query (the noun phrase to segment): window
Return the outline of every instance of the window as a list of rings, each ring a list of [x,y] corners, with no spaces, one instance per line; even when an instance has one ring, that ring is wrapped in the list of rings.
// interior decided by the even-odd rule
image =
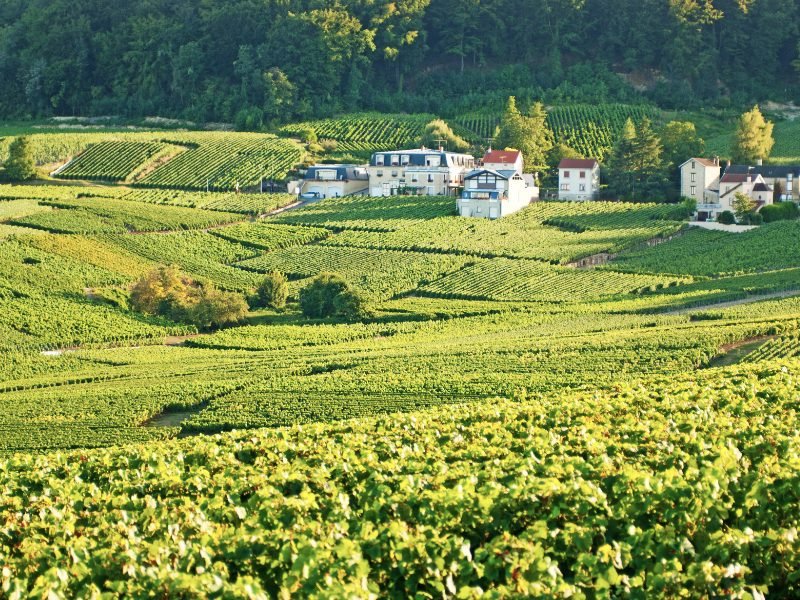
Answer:
[[[691,164],[691,169],[695,171],[696,165],[695,161],[692,161]]]
[[[562,183],[560,186],[560,190],[563,191],[569,191],[569,184],[567,183]]]
[[[695,182],[696,180],[696,173],[692,172],[691,175],[691,182]]]
[[[569,178],[570,176],[570,171],[564,171],[564,178]]]
[[[412,183],[416,183],[418,180],[418,178],[416,174],[413,174],[411,177],[411,179]]]
[[[391,155],[391,166],[399,166],[399,156],[397,155]]]
[[[691,186],[690,189],[690,193],[692,196],[696,195],[697,190],[696,186]]]
[[[376,165],[379,166],[383,166],[384,164],[384,155],[376,155]]]
[[[586,191],[586,187],[585,184],[579,184],[579,190],[580,192],[584,192]]]
[[[579,178],[584,179],[585,179],[586,175],[585,171],[580,171],[579,174]]]
[[[428,174],[428,182],[430,183],[434,182],[434,175],[432,174]]]
[[[378,170],[376,173],[376,176],[379,177],[383,177],[383,172],[382,170]]]
[[[394,178],[398,177],[398,172],[397,170],[393,170],[391,173],[392,177]]]
[[[401,165],[405,166],[406,165],[409,163],[409,156],[407,155],[402,155],[401,158]]]

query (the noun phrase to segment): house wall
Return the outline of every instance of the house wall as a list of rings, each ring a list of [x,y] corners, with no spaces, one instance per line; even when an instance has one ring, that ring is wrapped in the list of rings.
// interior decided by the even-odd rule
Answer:
[[[475,179],[465,181],[465,189],[469,190],[480,189],[497,189],[503,197],[495,199],[458,198],[457,203],[458,214],[462,216],[488,218],[492,219],[506,216],[514,213],[529,205],[532,198],[532,191],[519,174],[516,178],[512,178],[508,180],[498,180],[495,188],[479,188]]]
[[[302,181],[301,193],[317,192],[324,198],[350,195],[360,193],[364,193],[367,189],[369,184],[369,180],[322,180],[310,179]]]
[[[688,161],[682,165],[680,170],[681,178],[681,196],[694,199],[700,204],[704,203],[704,191],[710,188],[720,176],[721,170],[720,165],[712,166],[707,166],[698,161]],[[692,175],[694,172],[694,181],[692,181]],[[720,194],[724,191],[720,189]]]
[[[577,201],[594,200],[599,197],[600,179],[600,170],[598,165],[593,169],[583,169],[579,168],[559,169],[559,200]],[[585,173],[585,178],[580,177],[581,172]],[[585,186],[584,190],[579,189],[581,185]]]
[[[394,194],[398,188],[411,187],[423,188],[420,193],[427,195],[447,195],[451,189],[450,184],[463,185],[466,168],[456,167],[429,167],[369,166],[368,170],[369,176],[369,195],[385,196]]]

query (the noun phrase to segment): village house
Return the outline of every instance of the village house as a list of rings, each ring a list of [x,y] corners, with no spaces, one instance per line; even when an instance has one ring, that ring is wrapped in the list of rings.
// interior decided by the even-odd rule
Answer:
[[[716,220],[720,213],[727,211],[733,212],[733,201],[738,193],[745,194],[756,204],[756,210],[775,201],[793,201],[800,198],[800,167],[749,165],[729,165],[722,171],[718,159],[707,159],[694,157],[680,165],[681,185],[681,196],[697,200],[697,220],[702,221]]]
[[[471,155],[444,151],[441,147],[437,150],[424,148],[418,149],[381,152],[374,153],[367,168],[369,176],[369,195],[374,196],[387,196],[402,193],[425,195],[448,195],[456,193],[464,184],[464,175],[475,166],[475,159]]]
[[[721,169],[718,158],[711,159],[699,158],[691,158],[679,166],[681,181],[681,197],[694,199],[698,205],[698,211],[701,205],[708,204],[716,204],[719,190],[719,181],[721,173]]]
[[[313,195],[318,198],[324,198],[339,197],[348,195],[367,194],[369,185],[369,176],[365,166],[349,164],[332,164],[330,165],[315,165],[308,168],[303,180],[299,184],[297,193],[306,196]]]
[[[559,200],[577,201],[594,200],[599,199],[600,183],[600,165],[596,159],[565,159],[561,160],[558,166],[559,176],[559,183],[558,196]]]
[[[785,201],[796,201],[800,200],[800,166],[769,165],[757,164],[755,166],[737,165],[731,165],[726,171],[726,173],[750,173],[754,176],[760,175],[764,181],[774,192],[774,201],[778,202]]]
[[[461,196],[456,202],[459,215],[467,217],[499,218],[517,212],[529,204],[531,200],[538,197],[538,189],[531,179],[527,181],[522,172],[523,158],[520,151],[489,151],[483,158],[481,166],[468,173],[464,178],[464,189]]]

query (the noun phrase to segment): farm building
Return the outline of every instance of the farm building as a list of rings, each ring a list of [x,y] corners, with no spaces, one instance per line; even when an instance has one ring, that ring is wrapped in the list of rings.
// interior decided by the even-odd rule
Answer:
[[[468,173],[464,178],[464,189],[461,196],[457,201],[458,215],[470,217],[499,218],[516,212],[528,205],[532,199],[538,197],[538,188],[526,180],[522,173],[523,157],[520,151],[490,151],[483,157],[482,166]]]
[[[368,193],[369,176],[367,170],[364,166],[348,164],[336,164],[334,165],[316,165],[308,168],[304,178],[299,185],[299,193],[305,195],[315,194],[318,198],[327,198],[358,194],[364,194]]]
[[[600,184],[600,165],[596,159],[566,159],[561,160],[558,166],[559,176],[559,189],[558,196],[560,200],[580,201],[589,200],[595,200],[599,198]]]
[[[374,153],[368,166],[369,180],[369,195],[374,196],[387,196],[402,193],[410,193],[424,195],[448,195],[454,193],[463,186],[465,174],[475,166],[475,160],[471,155],[424,148],[419,149],[381,152]]]

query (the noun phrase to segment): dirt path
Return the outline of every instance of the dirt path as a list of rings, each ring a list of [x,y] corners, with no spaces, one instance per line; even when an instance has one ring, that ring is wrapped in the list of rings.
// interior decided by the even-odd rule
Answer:
[[[743,340],[722,346],[716,356],[710,360],[706,368],[730,366],[738,363],[766,342],[777,337],[773,334],[768,336],[760,336]]]
[[[165,337],[163,344],[165,346],[179,346],[183,345],[187,340],[199,337],[204,334],[187,334],[189,335],[175,336],[169,336]]]
[[[708,310],[715,310],[753,303],[765,300],[787,298],[800,295],[800,289],[796,290],[789,290],[771,293],[767,294],[755,295],[736,300],[709,304],[667,311],[659,314],[669,314],[673,315],[686,314],[699,311]]]

